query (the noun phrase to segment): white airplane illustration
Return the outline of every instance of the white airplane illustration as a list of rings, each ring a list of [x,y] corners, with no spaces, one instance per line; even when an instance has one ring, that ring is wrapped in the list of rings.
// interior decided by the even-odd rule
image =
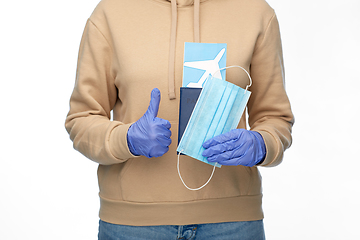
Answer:
[[[205,72],[202,76],[197,83],[191,82],[187,85],[187,87],[198,88],[202,88],[202,86],[204,82],[210,74],[219,79],[222,79],[221,73],[220,71],[219,62],[224,54],[225,52],[225,48],[223,48],[217,55],[213,60],[198,61],[188,62],[184,62],[184,66],[193,68],[198,69],[205,70]]]

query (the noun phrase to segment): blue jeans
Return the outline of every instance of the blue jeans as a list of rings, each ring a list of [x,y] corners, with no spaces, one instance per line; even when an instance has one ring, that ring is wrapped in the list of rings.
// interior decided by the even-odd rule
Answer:
[[[206,224],[199,224],[179,226],[170,225],[156,226],[135,226],[117,225],[105,222],[100,219],[98,239],[101,240],[204,240],[265,240],[264,226],[262,220],[257,221],[220,223]]]

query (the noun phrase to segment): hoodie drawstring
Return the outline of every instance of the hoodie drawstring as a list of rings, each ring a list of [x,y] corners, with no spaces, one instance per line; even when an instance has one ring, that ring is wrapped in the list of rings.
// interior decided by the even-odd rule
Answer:
[[[171,100],[176,98],[175,93],[175,58],[176,42],[177,22],[177,4],[176,0],[171,0],[171,30],[170,41],[169,62],[168,89],[169,99]]]
[[[200,0],[195,0],[194,3],[194,42],[199,43],[200,41]]]
[[[168,84],[169,98],[170,100],[175,99],[176,99],[175,90],[175,58],[176,44],[177,22],[177,1],[175,0],[171,0],[171,27],[170,40],[169,61]],[[200,42],[200,0],[195,0],[194,3],[194,42]]]

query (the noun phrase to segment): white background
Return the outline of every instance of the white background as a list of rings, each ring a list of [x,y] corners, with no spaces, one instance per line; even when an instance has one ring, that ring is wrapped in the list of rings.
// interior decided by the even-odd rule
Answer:
[[[99,0],[71,0],[53,1],[37,0],[27,1],[21,0],[2,3],[0,7],[0,86],[1,135],[0,156],[1,160],[0,175],[0,239],[8,240],[27,239],[80,239],[93,240],[97,239],[99,201],[96,174],[97,165],[74,150],[64,127],[64,122],[68,109],[68,103],[74,82],[78,49],[85,22]],[[359,125],[360,21],[360,0],[304,0],[300,1],[278,0],[269,0],[270,5],[275,9],[279,19],[282,36],[286,71],[286,86],[296,119],[293,131],[294,145],[286,152],[284,162],[276,168],[262,168],[264,197],[265,227],[268,240],[284,240],[323,239],[331,240],[360,239],[359,224],[359,142]]]

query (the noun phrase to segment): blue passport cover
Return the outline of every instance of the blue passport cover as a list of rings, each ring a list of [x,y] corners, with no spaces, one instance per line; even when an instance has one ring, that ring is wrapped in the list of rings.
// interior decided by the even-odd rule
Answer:
[[[180,98],[179,115],[179,119],[178,140],[178,145],[189,120],[198,98],[201,92],[202,88],[195,88],[181,87],[180,90]]]

